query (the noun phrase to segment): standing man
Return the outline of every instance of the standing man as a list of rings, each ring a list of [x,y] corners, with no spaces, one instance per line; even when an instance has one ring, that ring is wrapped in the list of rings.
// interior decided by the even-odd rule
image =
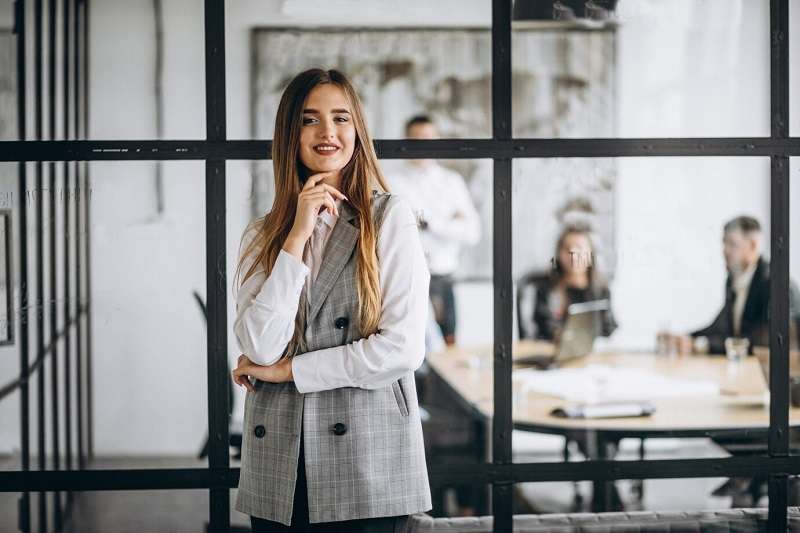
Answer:
[[[431,276],[430,285],[430,296],[436,320],[448,345],[455,343],[456,313],[452,276],[458,267],[461,245],[474,245],[480,240],[480,219],[461,175],[442,166],[434,160],[407,160],[398,173],[387,177],[391,190],[407,198],[418,219],[422,243]],[[406,122],[406,136],[411,139],[436,139],[440,137],[437,127],[428,115],[417,115]]]

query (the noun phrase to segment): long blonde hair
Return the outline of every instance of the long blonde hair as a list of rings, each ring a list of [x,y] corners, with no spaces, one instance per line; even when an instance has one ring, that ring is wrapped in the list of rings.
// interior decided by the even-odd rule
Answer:
[[[245,275],[242,283],[248,279],[260,264],[268,276],[294,223],[298,196],[302,189],[301,176],[305,177],[305,170],[299,159],[300,147],[300,134],[304,104],[310,92],[320,84],[331,83],[342,89],[350,105],[356,137],[353,155],[341,172],[341,189],[358,215],[359,231],[356,268],[358,300],[358,322],[361,335],[366,337],[377,331],[381,306],[381,297],[376,249],[377,231],[372,216],[371,204],[373,188],[383,191],[388,191],[365,121],[361,103],[355,90],[345,75],[336,69],[326,70],[315,68],[300,73],[291,80],[281,98],[276,117],[272,151],[275,186],[275,197],[271,211],[250,223],[259,229],[241,255],[236,275],[240,274],[245,258],[255,253],[255,259]],[[300,319],[300,308],[295,323],[295,331],[282,357],[293,357],[303,345],[304,324]]]

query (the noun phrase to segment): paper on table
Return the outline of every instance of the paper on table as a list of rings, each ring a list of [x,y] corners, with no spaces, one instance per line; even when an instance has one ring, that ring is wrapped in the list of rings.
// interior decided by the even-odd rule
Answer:
[[[647,370],[621,368],[602,365],[589,365],[585,367],[547,370],[519,369],[514,371],[514,375],[523,393],[534,392],[564,399],[570,401],[590,403],[605,401],[638,401],[659,398],[691,396],[714,396],[719,394],[719,387],[717,383],[709,380],[665,377]]]

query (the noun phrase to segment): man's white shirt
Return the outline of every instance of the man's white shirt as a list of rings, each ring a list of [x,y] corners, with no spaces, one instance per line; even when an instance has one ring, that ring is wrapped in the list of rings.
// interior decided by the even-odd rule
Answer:
[[[459,256],[462,245],[473,245],[479,243],[481,230],[480,219],[465,183],[461,175],[431,160],[422,166],[406,162],[395,172],[387,173],[387,179],[391,192],[401,195],[408,201],[415,215],[427,223],[427,228],[420,232],[422,244],[431,274],[444,275],[455,272],[459,264]]]

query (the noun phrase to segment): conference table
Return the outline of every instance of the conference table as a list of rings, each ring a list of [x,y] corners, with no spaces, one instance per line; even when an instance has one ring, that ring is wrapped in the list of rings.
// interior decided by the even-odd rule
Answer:
[[[511,354],[514,363],[512,413],[514,429],[558,435],[581,442],[589,459],[611,459],[616,452],[616,446],[621,438],[684,437],[702,437],[721,438],[745,435],[763,437],[765,445],[769,422],[768,389],[761,362],[755,357],[748,357],[737,364],[730,364],[724,356],[672,356],[627,352],[595,353],[563,363],[559,368],[578,368],[592,365],[631,370],[678,380],[714,382],[719,388],[714,394],[657,396],[647,400],[656,408],[650,416],[634,417],[582,419],[556,417],[550,412],[570,402],[562,398],[542,393],[526,385],[525,367],[518,362],[533,354],[553,353],[554,345],[540,341],[525,340],[515,343]],[[426,361],[439,385],[448,390],[469,414],[489,424],[493,415],[492,346],[472,347],[450,347],[427,356]],[[593,510],[607,510],[611,505],[613,484],[594,482]],[[800,408],[790,408],[790,427],[800,427]],[[489,461],[489,443],[485,442],[483,449]]]

